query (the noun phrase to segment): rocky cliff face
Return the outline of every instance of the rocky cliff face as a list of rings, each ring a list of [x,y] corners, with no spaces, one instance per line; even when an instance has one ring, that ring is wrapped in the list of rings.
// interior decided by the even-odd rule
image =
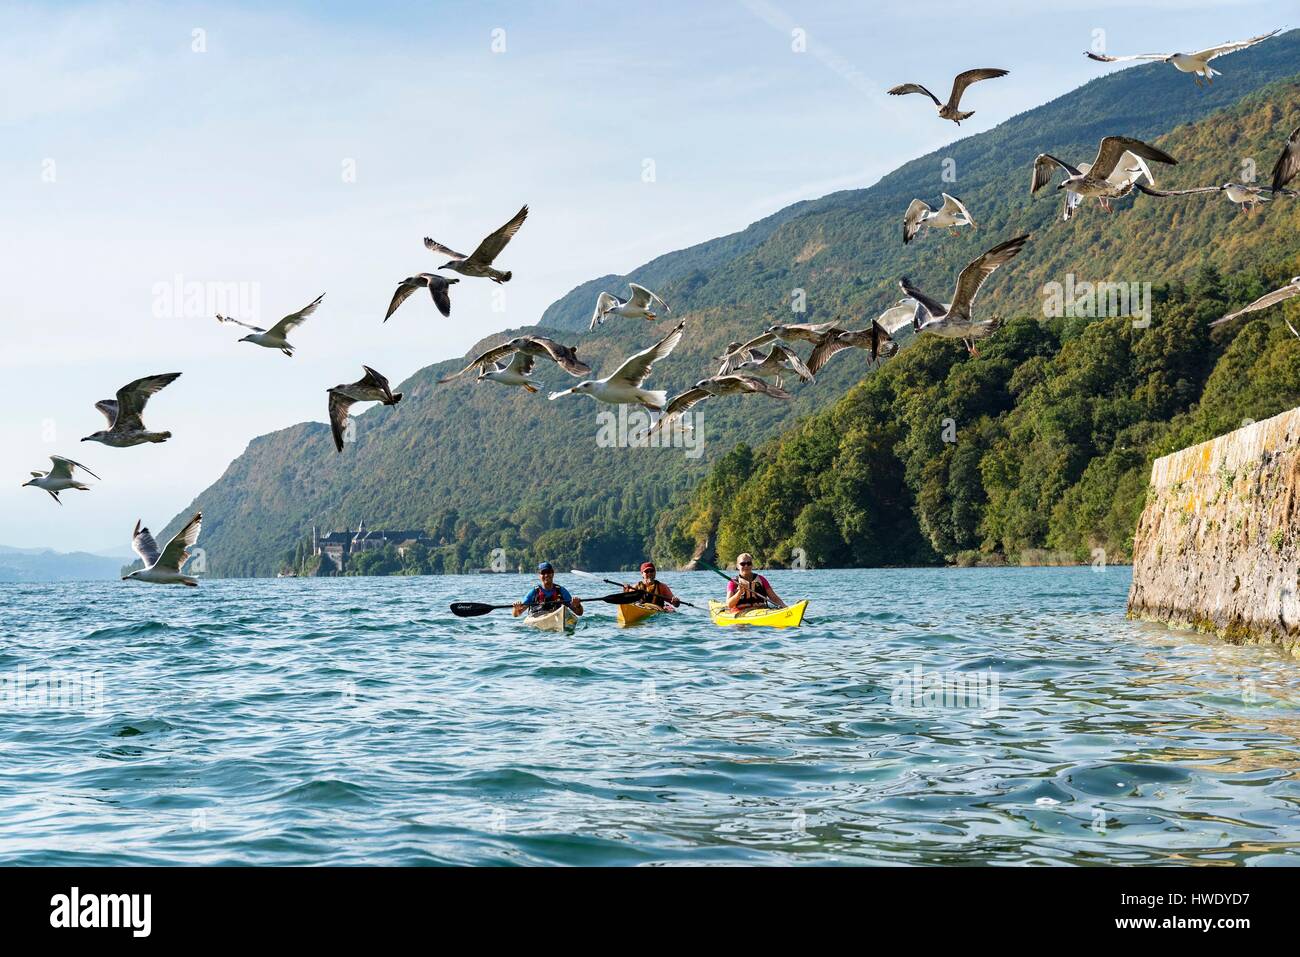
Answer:
[[[1133,580],[1128,607],[1130,616],[1212,631],[1232,643],[1274,643],[1293,656],[1300,657],[1300,553],[1297,549],[1297,513],[1300,509],[1300,407],[1159,459],[1154,464],[1146,504],[1135,535]]]

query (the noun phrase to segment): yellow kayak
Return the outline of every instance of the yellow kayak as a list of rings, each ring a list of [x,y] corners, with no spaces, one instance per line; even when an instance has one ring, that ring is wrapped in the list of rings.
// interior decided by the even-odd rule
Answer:
[[[752,625],[782,628],[800,626],[808,601],[803,600],[784,608],[752,608],[737,612],[727,610],[723,602],[709,601],[709,608],[714,624],[721,626]]]
[[[638,603],[615,606],[618,626],[625,627],[635,624],[660,613],[662,609],[652,604]]]

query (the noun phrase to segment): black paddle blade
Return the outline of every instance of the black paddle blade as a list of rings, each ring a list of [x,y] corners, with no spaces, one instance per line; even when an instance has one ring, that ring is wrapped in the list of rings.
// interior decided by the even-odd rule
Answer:
[[[481,616],[503,606],[497,606],[483,603],[473,602],[458,602],[450,604],[450,609],[455,616],[462,617],[472,617]]]
[[[612,604],[619,605],[634,603],[640,601],[642,596],[635,592],[624,592],[601,597],[596,599],[585,599],[589,601],[597,600]]]

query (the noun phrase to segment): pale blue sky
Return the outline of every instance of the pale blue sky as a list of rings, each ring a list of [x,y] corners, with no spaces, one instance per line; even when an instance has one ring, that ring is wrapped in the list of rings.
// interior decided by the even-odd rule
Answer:
[[[357,377],[362,360],[398,381],[423,366],[460,353],[495,329],[534,323],[548,304],[587,278],[628,270],[661,253],[734,231],[796,200],[868,184],[908,159],[1058,96],[1109,69],[1080,55],[1101,28],[1117,53],[1204,46],[1284,26],[1295,7],[1277,3],[1069,3],[861,2],[479,3],[416,4],[98,3],[0,6],[0,180],[3,352],[8,408],[0,429],[7,467],[0,485],[0,545],[126,551],[135,518],[158,527],[217,477],[254,436],[325,415],[325,387]],[[201,315],[154,316],[155,286],[182,280],[255,284],[264,320],[272,321],[326,292],[322,308],[295,336],[294,359],[236,341],[243,332]],[[507,287],[466,280],[455,289],[453,318],[438,317],[422,294],[379,323],[397,280],[437,265],[419,242],[426,234],[465,249],[526,203],[532,216],[497,264],[516,273]],[[169,370],[185,374],[151,403],[145,421],[176,436],[164,445],[115,450],[77,440],[102,426],[92,403],[134,378]],[[946,92],[952,73],[974,66],[1005,66],[1012,76],[978,86],[965,106],[978,112],[959,129],[938,119],[920,98],[886,98],[887,87],[910,79]],[[105,479],[90,493],[66,493],[63,508],[21,482],[53,452],[83,461]],[[792,50],[793,29],[806,31],[806,52]],[[495,30],[504,30],[505,52],[492,52]],[[655,182],[641,178],[646,159],[655,162]],[[207,52],[193,52],[198,29]]]

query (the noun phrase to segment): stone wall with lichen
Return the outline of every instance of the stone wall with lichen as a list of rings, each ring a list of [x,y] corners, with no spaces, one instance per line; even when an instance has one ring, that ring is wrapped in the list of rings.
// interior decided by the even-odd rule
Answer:
[[[1233,643],[1271,643],[1300,658],[1300,552],[1297,547],[1300,500],[1300,409],[1295,409],[1161,458],[1154,463],[1145,507],[1135,534],[1133,576],[1128,605],[1129,616],[1212,632]]]

